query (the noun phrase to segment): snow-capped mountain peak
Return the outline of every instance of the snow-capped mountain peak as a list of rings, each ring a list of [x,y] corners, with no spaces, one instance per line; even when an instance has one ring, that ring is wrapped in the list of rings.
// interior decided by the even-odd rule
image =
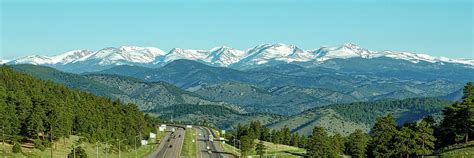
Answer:
[[[216,47],[211,49],[209,54],[204,61],[213,64],[211,65],[228,66],[237,62],[241,60],[247,54],[243,51],[242,51],[232,48],[226,46],[222,46],[220,47]]]
[[[114,64],[112,65],[133,64],[133,63],[138,64],[149,63],[155,60],[156,57],[165,55],[166,53],[159,48],[149,47],[125,46],[123,46],[118,48],[112,47],[105,48],[76,60],[76,62],[84,62],[88,61],[91,62],[95,61],[98,65],[107,65]]]
[[[1,59],[0,59],[0,64],[4,64],[10,61],[7,60]]]
[[[203,50],[186,49],[178,48],[173,48],[172,50],[163,57],[161,59],[157,59],[158,61],[154,62],[165,62],[165,63],[179,59],[198,60],[202,60],[206,58],[209,54],[209,51]]]
[[[7,62],[10,64],[25,64],[48,65],[62,65],[67,66],[72,63],[75,65],[87,65],[86,67],[122,65],[124,64],[148,66],[153,67],[164,65],[175,60],[183,59],[199,61],[207,64],[225,67],[231,67],[239,69],[244,69],[263,65],[285,63],[304,63],[303,65],[319,64],[332,59],[339,59],[360,58],[369,59],[383,57],[408,61],[413,63],[417,63],[421,61],[433,63],[451,63],[460,64],[474,68],[474,59],[455,59],[443,57],[435,57],[425,54],[419,54],[402,51],[374,51],[364,48],[352,43],[347,43],[339,46],[329,47],[321,47],[315,50],[305,50],[293,45],[281,43],[275,44],[260,44],[245,51],[239,50],[226,46],[215,47],[209,50],[190,49],[174,48],[167,53],[158,48],[152,47],[123,46],[119,47],[109,47],[94,52],[87,50],[76,50],[63,53],[52,57],[35,55],[23,57]]]
[[[46,56],[35,55],[31,55],[29,56],[21,57],[17,59],[11,61],[8,63],[19,64],[29,64],[38,65],[51,64],[52,62],[51,58]]]
[[[67,64],[75,61],[79,59],[89,55],[93,53],[92,51],[86,50],[72,50],[74,51],[69,51],[65,53],[61,54],[51,57],[51,64]]]
[[[272,45],[268,44],[262,44],[247,50],[247,56],[238,63],[240,65],[257,65],[270,63],[275,62],[277,63],[280,62],[288,63],[293,62],[303,62],[312,60],[315,56],[307,51],[301,49],[294,45],[289,45],[281,43]]]
[[[126,52],[146,52],[150,54],[150,55],[159,56],[165,55],[167,53],[162,50],[158,48],[154,47],[145,47],[129,46],[120,46],[119,49]]]
[[[315,61],[323,61],[336,58],[340,58],[344,59],[356,57],[369,58],[374,57],[374,52],[371,51],[361,47],[352,43],[346,43],[346,44],[336,47],[321,47],[320,49],[313,51],[313,53],[316,57]]]

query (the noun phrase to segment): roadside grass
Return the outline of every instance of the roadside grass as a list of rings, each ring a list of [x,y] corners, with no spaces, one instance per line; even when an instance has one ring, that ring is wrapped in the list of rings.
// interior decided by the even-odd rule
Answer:
[[[434,158],[440,157],[443,158],[462,158],[462,157],[466,158],[470,157],[474,157],[474,141],[471,141],[466,144],[458,144],[447,147],[442,149],[440,153],[436,155],[432,156],[427,156],[425,157]]]
[[[305,153],[306,151],[306,150],[301,148],[285,145],[281,144],[277,144],[269,142],[264,141],[264,145],[268,154],[281,153],[289,153],[287,152],[294,153]],[[249,154],[256,155],[256,152],[254,151]],[[259,140],[255,140],[255,144],[258,144],[259,142]]]
[[[157,129],[156,135],[156,139],[157,143],[159,140],[160,142],[162,138],[166,136],[166,132],[164,131],[158,131]]]
[[[474,147],[466,147],[468,148],[463,148],[454,150],[452,151],[446,152],[441,154],[440,157],[444,158],[445,157],[450,158],[467,157],[465,158],[470,157],[474,157]]]
[[[222,148],[223,148],[225,152],[231,153],[235,155],[239,155],[240,153],[238,148],[236,148],[233,146],[226,143],[225,144],[221,143],[222,144]]]
[[[196,137],[196,130],[193,128],[187,128],[185,132],[184,141],[181,153],[181,156],[186,157],[196,157],[197,153],[197,140],[195,139]]]
[[[51,148],[47,148],[43,151],[36,149],[26,148],[22,147],[22,153],[15,153],[17,154],[12,153],[12,145],[8,144],[4,145],[0,144],[0,156],[5,156],[19,158],[34,157],[51,157]],[[73,142],[77,141],[80,138],[77,136],[70,136],[70,139],[62,139],[55,141],[53,151],[53,157],[67,157],[68,154],[71,153],[72,147]],[[139,147],[138,144],[136,154],[133,147],[127,151],[121,151],[121,157],[143,157],[150,152],[155,148],[155,144],[146,145]],[[91,143],[84,143],[80,146],[82,146],[89,158],[90,157],[97,157],[97,149],[95,144]],[[105,157],[106,153],[105,152],[105,143],[99,143],[98,152],[98,157]],[[107,153],[107,157],[114,158],[118,157],[118,151],[112,151],[114,152]],[[5,155],[4,150],[7,150],[7,154]]]
[[[285,158],[299,158],[300,156],[293,154],[297,154],[306,153],[306,150],[301,148],[286,145],[273,143],[264,141],[264,144],[266,148],[266,153],[268,157],[272,157],[274,156],[278,158],[280,157]],[[227,143],[222,145],[223,149],[227,152],[232,153],[236,155],[239,155],[239,149]],[[248,156],[254,157],[258,157],[256,151],[253,151],[248,154]],[[255,140],[255,144],[256,144],[260,141],[259,140]]]

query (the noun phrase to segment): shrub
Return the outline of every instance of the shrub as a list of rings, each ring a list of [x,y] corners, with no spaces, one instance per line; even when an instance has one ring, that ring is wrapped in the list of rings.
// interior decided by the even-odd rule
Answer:
[[[15,153],[21,153],[22,151],[21,146],[19,142],[14,142],[14,144],[12,148],[12,152]]]
[[[40,150],[43,151],[45,150],[45,146],[43,145],[43,141],[39,140],[41,139],[36,139],[34,142],[35,149],[36,148]]]
[[[74,158],[74,156],[77,158],[86,158],[88,157],[85,150],[80,146],[77,146],[75,150],[73,149],[71,149],[71,153],[68,154],[68,158]],[[75,155],[74,154],[75,151]]]

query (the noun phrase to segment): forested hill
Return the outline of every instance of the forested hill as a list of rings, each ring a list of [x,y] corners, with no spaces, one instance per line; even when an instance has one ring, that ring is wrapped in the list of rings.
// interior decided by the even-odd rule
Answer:
[[[104,97],[99,97],[88,93],[73,89],[48,81],[41,80],[14,70],[7,66],[0,66],[0,125],[8,137],[6,139],[11,142],[26,141],[34,140],[35,144],[47,144],[48,136],[53,135],[55,139],[72,135],[80,135],[90,142],[113,140],[118,139],[127,139],[122,144],[133,144],[136,135],[145,137],[152,129],[154,119],[139,111],[136,105],[130,104],[124,104],[119,101],[113,101]]]
[[[452,104],[450,101],[433,98],[409,98],[411,99],[395,100],[381,100],[370,102],[356,102],[352,103],[336,104],[310,109],[288,118],[288,119],[272,125],[269,127],[276,128],[281,128],[287,125],[293,132],[297,132],[303,134],[310,134],[314,126],[324,127],[329,133],[333,134],[338,133],[343,135],[347,135],[353,132],[357,129],[368,131],[373,125],[377,117],[381,117],[389,114],[393,114],[398,124],[402,124],[406,122],[415,121],[423,118],[429,115],[440,115],[444,108]]]

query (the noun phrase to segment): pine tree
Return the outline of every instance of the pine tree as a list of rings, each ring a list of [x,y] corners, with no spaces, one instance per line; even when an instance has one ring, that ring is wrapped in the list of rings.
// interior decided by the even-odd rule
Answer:
[[[260,142],[256,145],[256,149],[255,149],[257,153],[260,157],[264,157],[263,156],[265,153],[266,148],[263,141],[258,141]]]
[[[416,152],[416,135],[414,130],[413,129],[417,126],[413,123],[407,123],[398,130],[397,133],[394,138],[394,143],[393,141],[396,150],[396,154],[403,155],[407,158]]]
[[[366,149],[370,139],[370,136],[359,129],[357,129],[357,130],[349,135],[345,144],[346,149],[346,153],[356,158],[362,158],[366,157]]]
[[[310,157],[318,158],[321,157],[333,157],[337,156],[333,151],[330,144],[329,143],[329,139],[327,134],[324,128],[316,126],[313,129],[312,135],[310,136],[307,148],[307,152]]]
[[[293,133],[295,134],[292,134],[290,142],[290,145],[293,146],[298,147],[299,145],[300,137],[298,133]]]
[[[463,142],[466,143],[469,141],[470,136],[474,135],[474,101],[473,103],[474,95],[474,88],[471,82],[468,82],[464,88],[463,93],[462,102],[457,102],[450,106],[446,107],[443,111],[444,118],[440,128],[440,144],[446,145],[453,144],[459,141],[455,138],[461,137],[463,138]]]
[[[435,143],[436,139],[433,134],[434,134],[434,130],[432,122],[432,118],[426,118],[424,119],[418,123],[416,130],[417,137],[416,144],[417,142],[416,150],[416,154],[419,155],[427,155],[432,154],[435,147]]]
[[[376,157],[390,157],[394,155],[396,151],[393,143],[394,139],[398,132],[395,120],[392,115],[388,115],[388,116],[380,118],[377,118],[377,120],[374,125],[371,131],[372,138],[370,142],[368,147],[370,155]]]
[[[262,129],[260,136],[260,140],[267,141],[271,141],[272,135],[271,137],[270,129],[265,127],[263,128]]]
[[[330,138],[332,142],[331,145],[332,143],[331,147],[332,145],[332,151],[337,154],[340,155],[338,154],[343,154],[344,148],[345,139],[338,133],[334,134],[336,135],[331,136],[331,138]]]
[[[253,150],[255,143],[254,144],[254,139],[247,135],[245,135],[240,138],[242,154],[245,155],[246,155],[251,151]]]
[[[463,99],[461,103],[461,108],[458,116],[461,121],[459,126],[460,130],[459,132],[463,134],[464,136],[464,141],[466,144],[469,140],[469,136],[474,134],[474,87],[471,81],[470,83],[467,83],[463,90],[464,96],[463,94]]]
[[[291,139],[291,132],[289,128],[285,125],[284,128],[283,128],[280,130],[281,136],[280,140],[282,140],[281,144],[290,145]]]

